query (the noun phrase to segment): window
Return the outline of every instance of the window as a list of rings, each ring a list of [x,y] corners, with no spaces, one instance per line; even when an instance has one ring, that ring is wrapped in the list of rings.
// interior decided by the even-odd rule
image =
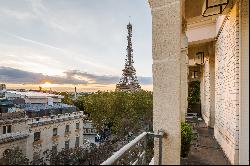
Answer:
[[[33,155],[33,161],[35,162],[39,160],[40,158],[40,153],[38,152],[34,152]]]
[[[69,149],[69,140],[67,141],[65,141],[65,149]]]
[[[57,154],[57,145],[53,145],[52,148],[52,154]]]
[[[79,137],[76,137],[75,147],[79,147]]]
[[[10,133],[11,133],[11,125],[6,125],[8,126],[3,126],[3,134]]]
[[[65,132],[65,133],[69,132],[69,125],[66,125]]]
[[[40,132],[35,132],[34,135],[34,142],[37,141],[41,140],[40,139]]]
[[[76,123],[76,129],[79,129],[79,123]]]
[[[53,128],[53,136],[57,136],[57,128]]]
[[[6,134],[7,133],[6,128],[6,126],[3,126],[3,134]]]

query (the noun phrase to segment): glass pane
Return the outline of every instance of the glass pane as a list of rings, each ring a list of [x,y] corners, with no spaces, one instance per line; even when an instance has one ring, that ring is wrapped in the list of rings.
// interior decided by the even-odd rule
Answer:
[[[6,134],[6,126],[3,126],[3,134]]]
[[[66,125],[66,127],[65,132],[69,132],[69,125]]]
[[[57,146],[55,145],[53,146],[52,147],[52,153],[55,154],[57,153]]]
[[[67,141],[65,141],[65,149],[69,149],[69,140]]]
[[[207,0],[208,2],[208,7],[218,5],[227,3],[227,0]]]
[[[53,136],[56,136],[57,134],[57,128],[54,128],[53,131]]]
[[[76,137],[75,147],[79,147],[79,137]]]
[[[34,141],[36,141],[40,140],[40,132],[35,132],[34,135]]]
[[[11,133],[11,125],[8,125],[7,129],[7,133]]]
[[[204,14],[204,16],[215,15],[216,14],[220,14],[220,6],[216,6],[218,7],[208,8],[207,9]]]

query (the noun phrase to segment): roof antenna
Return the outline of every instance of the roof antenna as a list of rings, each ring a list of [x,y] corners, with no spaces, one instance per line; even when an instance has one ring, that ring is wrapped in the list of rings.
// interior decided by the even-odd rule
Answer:
[[[129,22],[130,24],[131,17],[130,15],[129,18]]]

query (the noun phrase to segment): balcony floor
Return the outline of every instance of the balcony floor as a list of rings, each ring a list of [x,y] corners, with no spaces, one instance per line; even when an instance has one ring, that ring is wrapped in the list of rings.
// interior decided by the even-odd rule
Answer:
[[[205,123],[204,121],[200,121],[198,126],[193,128],[197,130],[199,136],[197,140],[193,141],[188,157],[187,164],[190,165],[231,165],[227,158],[225,157],[224,153],[217,142],[214,137],[213,129],[211,128],[206,127]]]

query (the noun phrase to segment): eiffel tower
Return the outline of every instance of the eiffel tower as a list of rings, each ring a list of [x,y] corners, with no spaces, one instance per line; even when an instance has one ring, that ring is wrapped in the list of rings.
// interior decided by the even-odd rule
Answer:
[[[119,82],[116,86],[116,91],[128,91],[133,92],[141,90],[141,86],[139,84],[138,79],[137,81],[136,71],[133,65],[134,61],[133,60],[133,55],[132,42],[131,37],[132,39],[132,26],[129,21],[129,24],[127,25],[128,33],[127,39],[128,43],[127,48],[127,53],[125,61],[125,68],[122,70],[123,72],[122,76]]]

